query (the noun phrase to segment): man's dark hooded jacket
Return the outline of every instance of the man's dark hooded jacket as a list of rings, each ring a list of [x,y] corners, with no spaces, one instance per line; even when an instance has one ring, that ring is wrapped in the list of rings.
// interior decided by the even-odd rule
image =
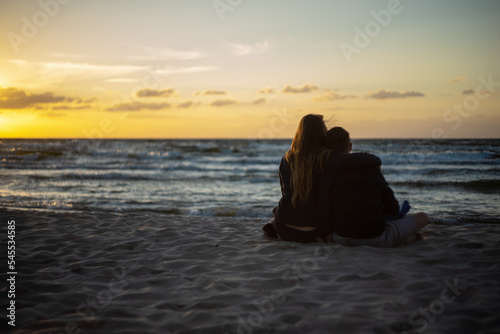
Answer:
[[[381,172],[381,163],[374,165],[338,169],[325,175],[322,180],[319,195],[323,229],[333,229],[336,234],[342,237],[361,239],[370,239],[380,236],[385,228],[385,215],[397,215],[399,211],[399,204]]]

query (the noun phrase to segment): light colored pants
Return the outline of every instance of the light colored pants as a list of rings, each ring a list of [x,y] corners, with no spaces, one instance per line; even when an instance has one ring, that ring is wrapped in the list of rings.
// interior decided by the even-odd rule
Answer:
[[[347,238],[339,236],[333,233],[332,240],[336,243],[346,246],[358,246],[367,245],[384,248],[395,247],[404,242],[410,237],[414,235],[417,231],[417,224],[414,218],[407,216],[400,219],[389,221],[387,221],[384,232],[378,237],[370,239],[363,239]]]

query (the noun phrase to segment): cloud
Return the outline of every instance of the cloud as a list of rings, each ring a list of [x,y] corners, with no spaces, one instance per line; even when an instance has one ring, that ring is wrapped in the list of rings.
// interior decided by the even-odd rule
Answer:
[[[55,106],[50,109],[54,110],[78,110],[87,109],[91,108],[91,105],[86,104],[88,105],[75,106],[65,105]]]
[[[254,100],[252,104],[262,104],[266,102],[266,99],[261,97],[262,98],[258,98]]]
[[[365,95],[369,98],[385,100],[384,99],[404,98],[411,97],[421,97],[425,96],[423,93],[414,91],[413,90],[407,91],[402,91],[398,92],[394,91],[390,91],[383,89],[376,92],[369,92]]]
[[[171,88],[167,88],[162,90],[156,90],[148,88],[143,88],[136,92],[136,96],[139,97],[170,97],[178,95],[178,93],[175,89]]]
[[[318,88],[316,85],[312,85],[308,83],[307,83],[302,86],[298,87],[290,86],[292,85],[287,85],[283,88],[282,92],[285,93],[306,93],[318,90]]]
[[[218,99],[220,100],[216,100],[209,104],[212,106],[220,107],[223,106],[238,104],[238,101],[230,99]]]
[[[219,68],[220,67],[212,66],[202,66],[182,67],[167,66],[162,68],[158,68],[154,71],[158,74],[163,75],[165,75],[181,73],[195,73],[211,71],[218,70]]]
[[[194,74],[202,72],[213,71],[218,69],[218,67],[212,66],[190,66],[186,67],[170,66],[153,68],[149,66],[124,65],[116,64],[99,64],[84,62],[58,61],[52,62],[35,62],[16,59],[8,59],[7,61],[14,66],[14,69],[20,74],[18,80],[22,82],[26,82],[33,86],[46,87],[52,87],[58,84],[69,81],[76,81],[80,82],[96,80],[100,80],[113,83],[127,83],[147,80],[160,82],[166,78],[162,77],[174,74]]]
[[[275,93],[275,92],[274,88],[270,87],[265,87],[257,91],[258,94],[271,94]]]
[[[84,99],[80,98],[71,98],[71,101],[77,103],[91,103],[97,101],[97,99],[95,98]]]
[[[474,94],[474,90],[472,89],[466,89],[468,90],[463,90],[462,95],[467,95]]]
[[[69,62],[31,62],[15,59],[7,60],[18,67],[25,76],[22,80],[35,82],[40,85],[48,84],[52,84],[70,79],[76,79],[80,81],[118,77],[140,72],[145,72],[151,68],[144,66],[122,65],[105,65],[85,63]]]
[[[135,72],[148,69],[149,68],[144,66],[122,65],[101,65],[85,63],[65,62],[42,62],[38,63],[19,60],[13,60],[11,59],[7,61],[22,67],[40,69],[44,71],[64,71],[70,74],[92,72],[104,74],[118,74]]]
[[[253,54],[257,54],[266,52],[269,48],[269,42],[265,41],[260,43],[255,43],[254,45],[247,43],[235,43],[227,42],[227,43],[232,49],[233,53],[234,53],[241,56]]]
[[[226,95],[227,93],[226,91],[218,90],[206,90],[202,92],[198,91],[193,92],[192,96],[203,95]]]
[[[194,102],[190,100],[185,102],[184,102],[177,105],[177,108],[189,108],[193,106],[194,104]]]
[[[170,104],[166,103],[145,103],[133,101],[132,101],[128,103],[120,103],[106,109],[106,111],[131,111],[152,110],[158,110],[170,108]]]
[[[137,49],[139,53],[128,55],[127,57],[128,59],[141,60],[187,60],[203,58],[209,54],[201,51],[193,51],[179,50],[164,48],[154,47],[142,45],[130,45]]]
[[[319,95],[317,96],[312,100],[322,102],[336,100],[340,100],[353,98],[357,98],[360,96],[347,94],[342,93],[338,93],[334,91],[332,91],[325,94]]]
[[[0,108],[16,109],[20,109],[30,107],[35,107],[39,104],[43,104],[63,102],[71,102],[82,103],[86,101],[80,98],[69,97],[63,96],[57,96],[50,92],[39,94],[28,93],[22,90],[18,89],[14,87],[10,87],[4,88],[0,87]]]
[[[463,76],[458,76],[452,79],[448,80],[448,83],[457,83],[462,81],[465,82],[466,80],[467,79]]]

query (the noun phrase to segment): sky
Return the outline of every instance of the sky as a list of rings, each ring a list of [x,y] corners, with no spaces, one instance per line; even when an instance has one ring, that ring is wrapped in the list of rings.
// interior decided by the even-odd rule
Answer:
[[[342,125],[356,138],[500,138],[500,1],[425,0],[351,1],[317,0],[217,0],[121,1],[77,0],[2,1],[0,8],[0,138],[292,138],[301,117],[310,113],[322,114],[329,127]]]

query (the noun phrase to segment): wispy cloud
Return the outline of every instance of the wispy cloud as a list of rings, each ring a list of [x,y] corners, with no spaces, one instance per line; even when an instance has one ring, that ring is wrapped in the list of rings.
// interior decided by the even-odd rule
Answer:
[[[68,79],[76,79],[80,81],[92,79],[101,79],[117,77],[145,71],[150,68],[146,66],[122,65],[106,65],[86,63],[68,62],[32,62],[16,59],[10,59],[9,62],[17,66],[26,77],[33,78],[41,84],[46,83],[54,83],[61,82]]]
[[[19,109],[31,107],[35,107],[40,104],[47,104],[63,102],[86,103],[92,101],[73,97],[53,95],[55,93],[49,92],[39,94],[33,93],[28,93],[23,90],[14,87],[0,88],[0,108],[13,109]]]
[[[177,108],[182,109],[186,109],[194,106],[195,105],[193,101],[189,100],[188,101],[181,103],[177,105]]]
[[[220,67],[212,66],[203,66],[181,67],[167,66],[165,67],[156,69],[156,73],[160,74],[161,75],[165,75],[181,73],[194,73],[212,71],[220,69],[218,68]]]
[[[256,105],[259,104],[264,104],[266,101],[266,99],[262,97],[260,98],[258,98],[253,101],[252,104]]]
[[[297,86],[287,85],[285,86],[282,91],[284,93],[306,93],[318,90],[318,87],[315,85],[311,85],[313,84],[306,83],[306,84],[296,87]]]
[[[192,93],[193,96],[204,95],[226,95],[227,93],[226,91],[218,90],[206,90],[202,92],[200,91],[196,91]]]
[[[120,112],[123,111],[130,111],[153,110],[158,110],[170,108],[170,104],[166,103],[144,103],[135,101],[131,101],[133,102],[115,104],[115,105],[111,107],[106,109],[106,111]]]
[[[269,48],[269,44],[266,40],[262,42],[258,42],[254,44],[246,43],[238,43],[226,42],[231,48],[233,53],[237,55],[242,56],[253,54],[257,54],[266,52]]]
[[[139,60],[147,60],[149,61],[154,60],[158,61],[173,60],[187,60],[205,58],[208,54],[202,51],[197,51],[177,50],[168,48],[154,47],[143,45],[133,45],[132,47],[138,51],[127,56],[128,59]]]
[[[218,99],[220,100],[216,100],[209,104],[212,106],[220,107],[225,106],[238,104],[239,102],[235,100],[229,99]]]
[[[161,90],[157,90],[148,88],[144,88],[136,92],[136,96],[139,97],[170,97],[177,96],[178,92],[174,89],[173,88],[169,88]]]
[[[108,74],[124,73],[128,73],[135,72],[147,69],[148,68],[144,66],[124,65],[102,65],[86,63],[64,62],[31,62],[22,60],[14,59],[10,59],[9,62],[23,67],[30,68],[36,68],[41,69],[45,71],[64,71],[72,73],[81,72],[96,72]]]
[[[55,106],[50,109],[54,110],[77,110],[88,109],[92,107],[92,106],[87,104],[85,105],[73,106],[69,105],[65,105]]]
[[[271,94],[275,93],[275,92],[274,88],[270,87],[265,87],[257,91],[258,94]]]
[[[323,102],[328,101],[337,100],[352,99],[357,98],[360,96],[350,94],[340,93],[334,91],[330,91],[330,92],[314,97],[313,101]]]
[[[448,80],[448,83],[452,83],[465,82],[466,80],[467,79],[463,76],[458,76],[452,79]]]
[[[389,99],[401,98],[414,97],[422,97],[426,96],[423,93],[411,90],[407,91],[402,91],[398,92],[383,89],[376,92],[368,92],[365,97],[376,99],[382,99],[380,100]]]
[[[188,73],[195,73],[218,70],[218,67],[212,66],[201,66],[179,67],[169,66],[152,69],[148,66],[124,65],[107,65],[86,63],[70,62],[31,62],[18,59],[10,59],[9,62],[17,66],[24,77],[24,81],[31,82],[35,82],[40,85],[51,85],[69,80],[76,80],[80,81],[91,80],[104,80],[111,83],[127,83],[140,81],[141,77],[139,74],[137,79],[132,78],[134,74],[144,73],[143,76],[147,73],[156,73],[152,75],[162,76],[171,74]]]

